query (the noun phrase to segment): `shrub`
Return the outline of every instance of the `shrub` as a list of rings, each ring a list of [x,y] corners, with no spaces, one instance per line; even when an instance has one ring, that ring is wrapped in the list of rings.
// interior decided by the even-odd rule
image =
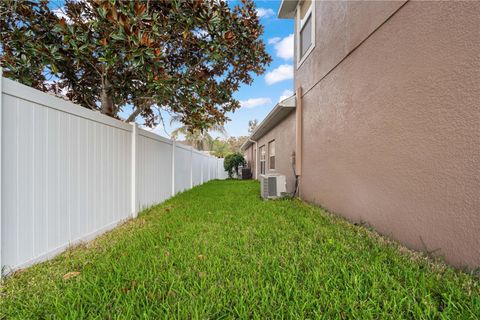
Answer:
[[[233,178],[233,176],[234,172],[238,177],[238,171],[240,166],[242,166],[246,165],[246,161],[242,154],[237,152],[237,153],[230,154],[225,157],[224,162],[224,168],[228,173],[229,178]]]

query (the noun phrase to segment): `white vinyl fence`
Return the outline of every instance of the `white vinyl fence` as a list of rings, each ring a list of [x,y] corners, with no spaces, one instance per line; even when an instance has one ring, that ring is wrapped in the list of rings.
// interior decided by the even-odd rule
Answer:
[[[227,175],[223,168],[223,159],[219,159],[141,129],[76,105],[5,78],[0,77],[1,96],[0,105],[0,159],[1,163],[0,178],[0,266],[3,274],[52,257],[72,244],[90,239],[114,227],[124,220],[136,216],[141,209],[162,202],[177,193],[213,179],[225,179]]]

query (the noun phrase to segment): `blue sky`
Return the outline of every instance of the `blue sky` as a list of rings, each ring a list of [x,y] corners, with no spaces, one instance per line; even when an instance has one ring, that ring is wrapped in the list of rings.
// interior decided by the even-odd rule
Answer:
[[[233,136],[248,135],[248,121],[256,118],[260,121],[263,119],[279,100],[282,95],[291,95],[293,90],[293,20],[278,19],[277,14],[281,1],[256,1],[256,5],[260,16],[263,14],[261,21],[264,27],[263,39],[267,45],[267,50],[273,59],[272,63],[268,67],[266,73],[260,76],[256,76],[254,82],[249,86],[243,86],[235,96],[238,100],[245,102],[241,109],[239,109],[233,114],[229,115],[232,120],[228,123],[225,126],[229,135]],[[288,79],[280,80],[286,77]]]
[[[272,63],[268,66],[266,72],[260,76],[255,76],[254,81],[251,85],[244,85],[240,89],[234,96],[242,103],[243,107],[228,115],[231,120],[225,126],[229,136],[237,136],[248,135],[248,120],[256,119],[260,122],[276,104],[282,96],[293,94],[293,20],[278,19],[277,15],[281,0],[276,1],[255,1],[259,15],[264,28],[264,33],[262,37],[266,44],[267,50],[273,59]],[[166,128],[157,128],[153,131],[161,135],[166,136],[165,130],[169,134],[175,126],[172,128],[169,123],[167,115],[165,121]],[[213,137],[219,134],[212,133]]]

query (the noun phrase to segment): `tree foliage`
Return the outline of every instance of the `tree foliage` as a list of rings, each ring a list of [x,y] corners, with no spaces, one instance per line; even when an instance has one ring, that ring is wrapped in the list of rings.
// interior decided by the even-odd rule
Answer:
[[[213,141],[211,152],[218,157],[222,157],[223,158],[227,155],[233,153],[240,152],[241,150],[241,146],[244,142],[247,137],[243,136],[238,136],[240,137],[230,137],[226,139],[220,139],[218,138]]]
[[[241,4],[230,9],[226,1],[210,0],[163,0],[149,1],[135,0],[129,1],[109,0],[65,0],[63,8],[55,10],[49,0],[2,0],[0,5],[1,17],[0,25],[1,61],[5,76],[44,91],[63,92],[67,98],[85,107],[119,118],[120,113],[128,115],[126,121],[143,118],[145,125],[152,127],[159,123],[159,109],[178,114],[182,122],[191,130],[196,129],[203,130],[214,124],[223,124],[228,118],[226,113],[234,111],[241,105],[232,95],[243,84],[252,84],[253,74],[262,74],[271,60],[260,37],[263,31],[252,0],[242,0]]]
[[[225,157],[224,162],[224,168],[228,173],[229,178],[233,178],[234,172],[238,177],[238,171],[240,166],[244,166],[246,165],[246,161],[242,154],[238,152],[235,153],[231,154],[230,154]]]
[[[199,150],[210,151],[211,154],[217,156],[215,157],[223,158],[232,153],[239,152],[242,144],[245,141],[246,137],[231,137],[225,138],[219,137],[213,138],[209,131],[200,132],[200,130],[195,130],[192,132],[187,131],[183,128],[179,128],[183,133],[184,140],[180,142],[192,146]],[[173,132],[175,133],[177,129]]]
[[[198,150],[207,151],[211,151],[214,139],[209,132],[217,132],[223,135],[223,136],[227,136],[227,132],[223,126],[218,124],[211,124],[208,128],[203,130],[197,129],[190,129],[188,125],[183,125],[179,127],[172,131],[171,136],[174,140],[178,140],[179,136],[183,135],[185,139],[184,143],[185,143],[194,147]],[[170,125],[181,121],[181,116],[176,115],[171,118]]]

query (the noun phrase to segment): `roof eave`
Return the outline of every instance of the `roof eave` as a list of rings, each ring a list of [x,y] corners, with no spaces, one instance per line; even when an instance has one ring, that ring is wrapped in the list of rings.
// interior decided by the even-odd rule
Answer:
[[[292,96],[279,102],[269,113],[261,123],[257,127],[252,133],[249,137],[242,145],[240,149],[244,151],[255,141],[260,138],[268,132],[287,116],[291,111],[295,109],[296,105],[295,95]]]
[[[295,15],[295,10],[297,6],[298,2],[298,0],[282,0],[278,13],[278,18],[289,19],[293,19]]]

